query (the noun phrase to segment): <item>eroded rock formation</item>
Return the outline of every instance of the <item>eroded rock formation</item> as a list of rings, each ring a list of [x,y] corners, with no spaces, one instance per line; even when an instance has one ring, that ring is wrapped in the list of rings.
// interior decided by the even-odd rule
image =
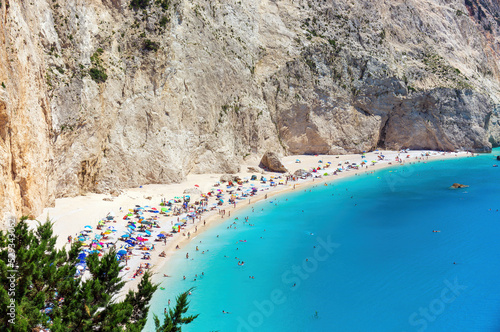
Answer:
[[[369,0],[341,1],[242,0],[238,1],[167,0],[151,1],[143,8],[131,8],[129,0],[47,0],[25,1],[3,0],[0,7],[0,154],[0,213],[37,214],[57,197],[76,195],[89,191],[102,192],[143,184],[181,181],[189,172],[235,173],[241,159],[249,155],[260,156],[268,150],[284,154],[360,152],[378,147],[396,149],[401,147],[446,150],[461,148],[484,152],[500,143],[499,92],[499,4],[494,0],[373,1]]]

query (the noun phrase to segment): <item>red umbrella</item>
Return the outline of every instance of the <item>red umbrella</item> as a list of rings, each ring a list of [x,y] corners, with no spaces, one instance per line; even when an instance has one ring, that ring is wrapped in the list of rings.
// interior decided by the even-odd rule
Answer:
[[[200,186],[196,184],[193,186],[198,187]]]

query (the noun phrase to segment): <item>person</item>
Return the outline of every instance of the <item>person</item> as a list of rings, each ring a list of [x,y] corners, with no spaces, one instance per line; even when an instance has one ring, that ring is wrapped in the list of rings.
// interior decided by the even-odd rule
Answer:
[[[68,237],[68,243],[71,243],[72,237],[70,234]]]
[[[183,276],[183,280],[186,280],[186,276]]]
[[[179,244],[178,246],[177,244],[176,249],[180,249]]]
[[[186,253],[186,259],[189,259],[189,255],[190,254]]]
[[[168,313],[167,312],[166,308],[164,308],[164,314]]]
[[[168,300],[168,306],[169,304],[169,307],[171,302],[169,298]]]

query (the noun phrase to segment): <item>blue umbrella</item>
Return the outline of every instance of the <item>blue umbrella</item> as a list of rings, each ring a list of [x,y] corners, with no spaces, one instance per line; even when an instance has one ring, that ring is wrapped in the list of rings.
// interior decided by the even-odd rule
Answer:
[[[80,259],[81,260],[86,258],[86,254],[82,253],[78,255],[78,259]]]
[[[128,234],[124,234],[120,237],[127,238],[131,236]]]
[[[181,226],[184,224],[182,223],[176,223],[175,226]]]
[[[123,255],[127,254],[127,251],[123,249],[122,249],[117,252],[119,255]]]
[[[165,234],[158,234],[157,236],[161,238],[164,238],[165,236]]]
[[[151,232],[147,230],[145,230],[145,233],[149,235],[151,235]]]

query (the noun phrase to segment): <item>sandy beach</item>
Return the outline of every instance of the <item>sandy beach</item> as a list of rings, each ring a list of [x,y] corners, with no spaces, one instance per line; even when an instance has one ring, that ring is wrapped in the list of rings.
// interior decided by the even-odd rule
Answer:
[[[257,181],[244,182],[243,187],[254,186],[259,189],[255,195],[238,200],[235,206],[226,201],[212,210],[205,212],[193,222],[189,218],[186,226],[178,233],[173,234],[166,242],[148,242],[155,245],[154,250],[150,251],[151,260],[142,260],[143,251],[132,250],[133,255],[127,262],[128,270],[124,268],[121,274],[126,283],[121,294],[125,294],[130,289],[136,289],[141,277],[133,278],[134,272],[140,264],[150,263],[154,282],[158,282],[165,277],[158,273],[176,251],[181,251],[186,242],[210,228],[232,218],[241,208],[246,207],[266,198],[288,191],[301,189],[327,181],[331,182],[342,178],[379,170],[383,168],[411,163],[424,162],[441,159],[463,157],[471,154],[465,152],[447,153],[428,151],[410,151],[403,153],[395,151],[377,151],[368,153],[363,157],[359,154],[344,155],[288,156],[280,159],[292,175],[298,169],[309,171],[314,168],[329,166],[320,170],[311,177],[269,187],[269,180],[266,185],[258,181],[262,175],[267,178],[283,176],[283,173],[261,172],[248,172],[247,167],[257,167],[258,161],[241,165],[241,172],[237,174],[242,180],[257,174]],[[127,223],[122,217],[138,205],[142,207],[161,209],[160,203],[162,199],[170,200],[175,197],[182,197],[185,190],[197,188],[205,194],[215,188],[226,191],[226,182],[214,187],[219,181],[222,174],[190,174],[184,182],[173,184],[155,184],[127,189],[118,197],[101,194],[90,194],[74,197],[57,199],[55,207],[46,209],[36,219],[43,222],[48,218],[54,222],[54,233],[58,235],[57,247],[62,247],[68,244],[67,238],[71,235],[74,239],[85,226],[91,226],[94,231],[99,222],[111,212],[116,214],[115,222],[106,223],[106,227],[113,226],[116,230],[113,240],[117,249],[123,248],[125,243],[117,238],[126,231]],[[161,232],[171,232],[173,224],[177,222],[179,217],[145,213],[146,217],[155,216],[160,227],[151,230],[153,239]],[[357,170],[353,169],[345,170],[332,174],[337,168],[355,164],[360,165],[364,159],[368,162]],[[212,207],[218,199],[210,196],[207,206]],[[37,221],[29,221],[32,226],[36,226]],[[163,250],[166,257],[158,257]],[[225,210],[225,215],[221,215],[220,210]],[[193,196],[191,203],[198,198]],[[399,155],[400,161],[395,161]],[[330,174],[323,176],[325,172]]]

